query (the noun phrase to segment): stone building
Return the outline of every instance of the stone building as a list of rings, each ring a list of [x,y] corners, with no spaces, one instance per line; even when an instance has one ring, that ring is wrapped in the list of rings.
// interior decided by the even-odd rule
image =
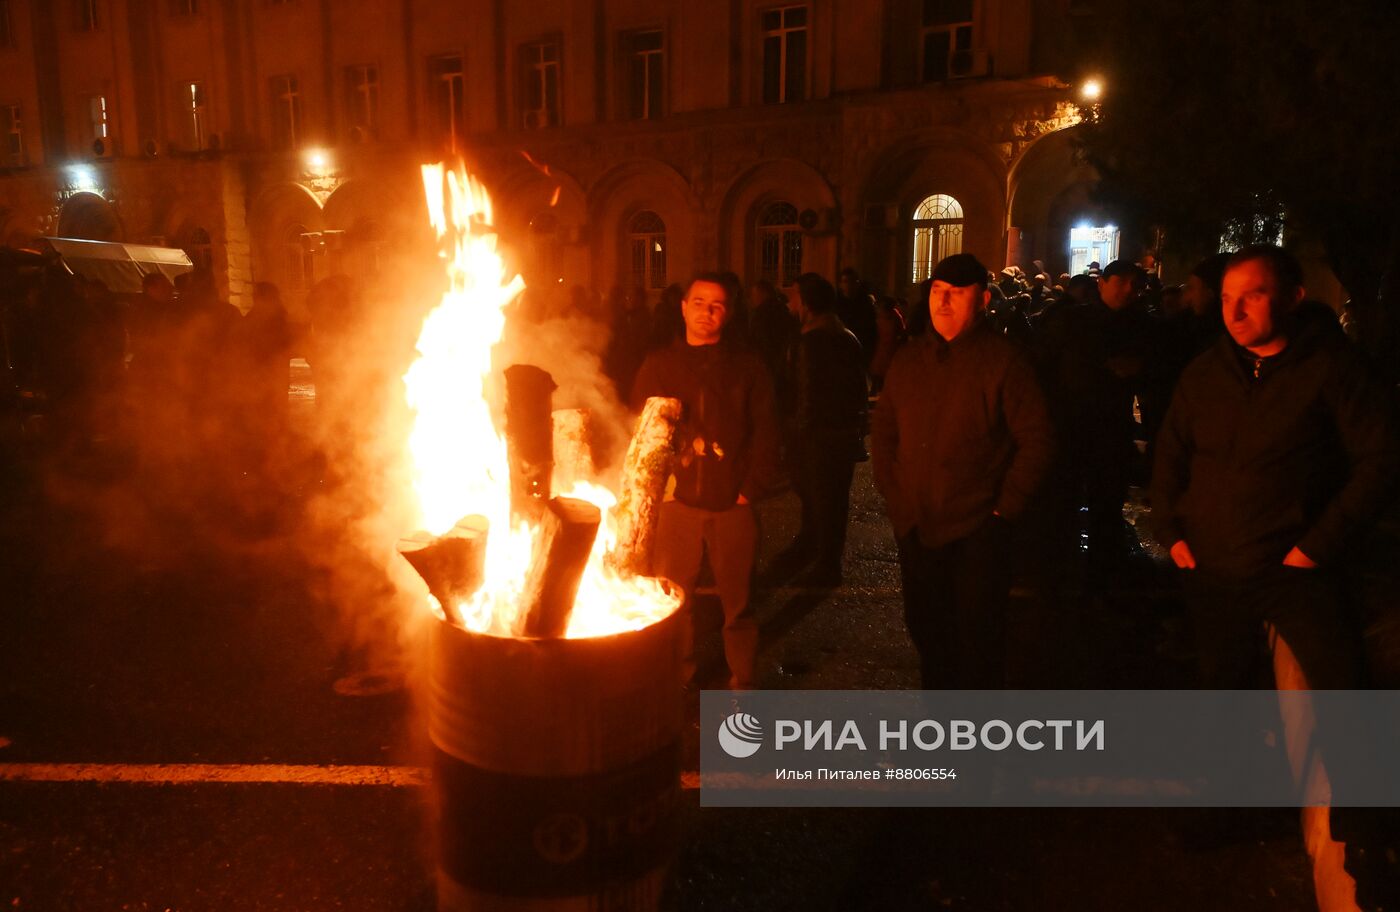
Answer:
[[[44,234],[170,244],[211,268],[228,299],[246,308],[252,281],[273,280],[293,299],[321,276],[393,268],[397,256],[426,242],[418,163],[462,154],[491,189],[506,246],[530,283],[661,288],[704,266],[788,284],[803,270],[829,274],[851,265],[883,287],[901,293],[948,251],[970,250],[993,267],[1041,259],[1055,273],[1099,252],[1070,247],[1072,228],[1097,225],[1100,244],[1117,244],[1111,220],[1088,199],[1092,174],[1074,160],[1071,134],[1078,117],[1071,90],[1048,75],[1071,30],[1084,27],[1082,4],[1069,0],[665,0],[139,0],[0,0],[0,243],[20,246]]]

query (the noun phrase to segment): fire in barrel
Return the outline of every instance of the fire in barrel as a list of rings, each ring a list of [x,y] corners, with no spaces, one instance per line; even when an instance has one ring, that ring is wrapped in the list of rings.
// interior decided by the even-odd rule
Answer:
[[[431,660],[430,726],[439,814],[439,908],[444,909],[644,909],[656,907],[675,837],[679,781],[678,594],[668,583],[647,576],[656,508],[667,474],[679,402],[660,399],[649,401],[627,453],[619,495],[596,482],[587,411],[553,409],[554,380],[530,364],[494,370],[491,353],[504,328],[505,308],[524,286],[518,277],[508,281],[496,245],[488,196],[467,174],[427,165],[423,171],[430,217],[443,246],[450,286],[424,322],[416,360],[403,379],[415,420],[409,445],[422,530],[402,540],[399,551],[427,582],[436,623]]]

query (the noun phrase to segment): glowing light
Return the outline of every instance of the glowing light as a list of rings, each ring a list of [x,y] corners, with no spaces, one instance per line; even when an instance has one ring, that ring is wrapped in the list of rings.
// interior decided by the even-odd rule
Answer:
[[[329,164],[329,156],[324,150],[318,149],[307,150],[305,157],[306,163],[311,170],[319,172],[324,172],[327,168]]]
[[[505,328],[505,309],[525,287],[519,275],[509,278],[496,245],[490,198],[480,183],[464,171],[450,171],[439,165],[424,165],[422,173],[429,217],[444,252],[449,283],[439,305],[425,318],[417,344],[418,356],[404,376],[406,401],[415,414],[408,445],[418,515],[416,526],[439,535],[465,516],[480,515],[489,522],[484,584],[470,599],[455,605],[428,605],[439,616],[453,615],[472,631],[505,636],[518,634],[523,589],[532,560],[536,528],[511,520],[506,442],[497,421],[503,381],[491,355]],[[616,542],[616,530],[608,509],[617,502],[613,491],[582,481],[563,495],[586,500],[598,506],[604,517],[578,592],[567,637],[603,636],[642,628],[674,612],[680,597],[653,578],[617,576],[603,561]]]
[[[1102,81],[1096,78],[1090,78],[1083,82],[1080,89],[1080,94],[1082,99],[1089,102],[1096,102],[1100,100],[1103,92],[1103,86]]]
[[[94,191],[98,190],[97,176],[95,170],[89,165],[73,165],[68,168],[70,181],[75,189],[87,191]]]

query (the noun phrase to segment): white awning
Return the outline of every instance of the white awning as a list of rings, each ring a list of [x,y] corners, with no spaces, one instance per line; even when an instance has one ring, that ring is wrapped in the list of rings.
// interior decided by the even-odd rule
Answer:
[[[144,275],[160,272],[173,282],[178,275],[193,271],[193,263],[181,249],[111,242],[46,237],[39,240],[59,255],[61,262],[70,273],[102,282],[110,292],[122,294],[140,294]]]

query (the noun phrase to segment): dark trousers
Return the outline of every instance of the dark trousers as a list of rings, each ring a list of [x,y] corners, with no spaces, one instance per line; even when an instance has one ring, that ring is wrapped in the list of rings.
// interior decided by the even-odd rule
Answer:
[[[1272,627],[1294,658],[1301,675],[1292,686],[1303,685],[1314,692],[1360,688],[1363,675],[1359,631],[1336,576],[1324,570],[1279,566],[1246,578],[1227,578],[1199,570],[1183,571],[1184,587],[1197,644],[1200,684],[1203,689],[1254,689],[1261,685],[1275,687],[1275,659],[1268,650],[1267,627]],[[1370,756],[1340,748],[1329,752],[1328,741],[1334,736],[1353,741],[1368,723],[1351,717],[1345,703],[1330,700],[1316,705],[1316,739],[1332,782],[1333,805],[1360,804],[1355,788],[1369,776]],[[1240,742],[1225,749],[1242,752],[1262,749],[1249,732],[1239,732]]]
[[[739,504],[724,511],[707,511],[670,500],[661,505],[655,542],[654,575],[676,582],[684,590],[686,618],[682,622],[682,683],[689,684],[695,672],[693,612],[693,592],[704,558],[707,554],[724,614],[723,638],[725,655],[731,674],[730,686],[739,689],[753,688],[759,632],[750,598],[750,582],[756,554],[757,526],[752,506]]]
[[[1003,689],[1006,682],[1006,617],[1010,586],[1009,524],[998,518],[991,518],[968,537],[933,549],[921,545],[915,531],[898,541],[906,623],[920,658],[922,688],[927,689]]]
[[[801,504],[801,527],[798,537],[798,546],[806,553],[811,555],[819,567],[839,571],[842,565],[849,515],[850,493],[854,467],[848,453],[814,442],[800,443],[796,457],[794,487]]]
[[[1336,576],[1323,570],[1279,566],[1247,578],[1227,578],[1201,570],[1182,571],[1183,583],[1197,644],[1200,685],[1203,689],[1252,689],[1268,674],[1264,624],[1272,624],[1289,645],[1313,690],[1354,689],[1360,682],[1361,656],[1358,632]]]

